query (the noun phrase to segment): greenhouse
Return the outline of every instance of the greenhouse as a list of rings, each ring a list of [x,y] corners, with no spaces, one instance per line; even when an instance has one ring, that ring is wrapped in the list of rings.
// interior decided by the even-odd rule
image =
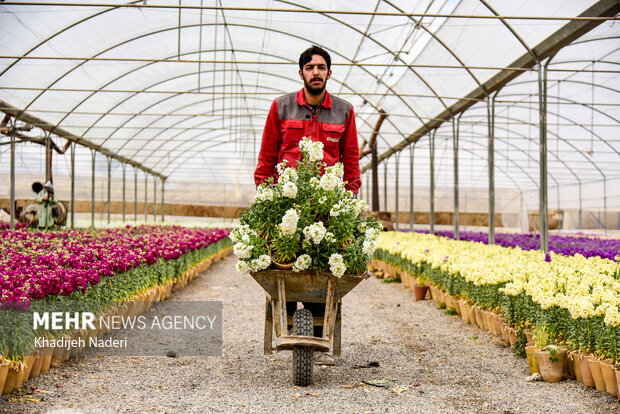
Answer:
[[[620,4],[617,0],[527,1],[472,0],[250,1],[237,0],[0,1],[0,248],[0,408],[10,412],[477,412],[611,412],[620,400],[620,143]],[[150,330],[124,324],[129,320],[144,321]]]

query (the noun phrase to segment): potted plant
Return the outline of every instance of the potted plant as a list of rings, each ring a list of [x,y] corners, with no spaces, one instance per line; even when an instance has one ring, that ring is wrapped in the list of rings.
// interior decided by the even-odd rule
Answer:
[[[414,297],[416,301],[424,300],[427,294],[428,288],[426,284],[427,277],[426,276],[422,274],[418,274],[416,278],[416,282],[414,285]]]
[[[544,381],[549,382],[557,382],[563,380],[566,355],[566,349],[560,347],[554,343],[554,339],[548,326],[542,323],[535,326],[533,337],[536,342],[535,359],[540,373]],[[526,345],[526,355],[528,352],[528,348]],[[529,361],[529,353],[528,355],[528,363]]]
[[[608,393],[614,396],[617,396],[617,384],[612,360],[608,358],[602,358],[599,362],[601,373],[604,380],[606,389]]]
[[[8,373],[10,363],[11,362],[7,360],[2,356],[0,356],[0,394],[2,394],[2,391],[4,387]]]
[[[535,353],[541,375],[544,381],[549,382],[558,382],[562,380],[564,374],[564,370],[566,351],[555,345],[548,345],[543,348],[536,351]]]
[[[595,386],[598,391],[607,391],[606,387],[605,382],[603,375],[599,358],[595,356],[587,360],[590,370],[591,375]]]
[[[356,199],[352,192],[345,190],[344,173],[342,162],[328,168],[323,161],[323,144],[304,138],[299,142],[303,159],[294,166],[288,166],[286,161],[277,165],[278,176],[277,183],[273,176],[258,187],[255,200],[247,211],[242,214],[239,227],[230,233],[230,237],[234,243],[233,249],[238,259],[237,270],[243,273],[253,273],[270,268],[290,268],[294,271],[329,271],[340,278],[344,273],[358,275],[367,272],[367,264],[373,255],[381,229],[381,222],[375,216],[366,216],[367,206],[365,201]]]

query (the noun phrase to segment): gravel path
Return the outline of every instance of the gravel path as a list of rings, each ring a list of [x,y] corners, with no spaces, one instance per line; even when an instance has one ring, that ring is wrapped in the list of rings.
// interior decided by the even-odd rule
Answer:
[[[308,412],[397,413],[606,413],[618,411],[618,405],[613,397],[572,381],[553,384],[527,382],[528,364],[487,333],[441,311],[430,301],[413,302],[413,294],[397,285],[386,284],[374,278],[366,280],[345,297],[343,309],[343,353],[334,367],[315,367],[315,385],[303,388],[291,386],[291,352],[283,352],[269,356],[262,355],[264,292],[250,277],[237,274],[234,269],[235,257],[229,256],[198,277],[183,290],[173,294],[170,300],[219,300],[223,302],[224,328],[223,357],[77,357],[28,384],[39,387],[30,397],[44,400],[40,402],[9,402],[9,395],[0,398],[0,412],[26,413],[199,412],[298,413]],[[361,381],[374,382],[384,386],[360,385]]]

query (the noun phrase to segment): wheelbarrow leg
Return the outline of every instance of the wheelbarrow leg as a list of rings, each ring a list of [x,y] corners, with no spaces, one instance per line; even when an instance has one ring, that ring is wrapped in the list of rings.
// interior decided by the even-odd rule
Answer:
[[[333,349],[333,357],[337,357],[341,356],[341,319],[342,305],[342,301],[338,301],[338,307],[335,326],[334,330]]]
[[[279,275],[276,281],[277,285],[278,296],[277,300],[274,304],[273,313],[277,312],[280,317],[276,319],[279,323],[279,331],[276,327],[276,335],[287,335],[288,331],[287,326],[287,315],[285,281],[283,275]]]
[[[265,321],[264,344],[264,355],[269,355],[273,353],[272,343],[273,327],[273,314],[271,302],[270,298],[267,295],[266,299],[265,312]]]
[[[334,325],[336,317],[337,303],[334,303],[335,290],[336,284],[335,277],[331,276],[328,281],[325,305],[325,310],[323,330],[323,339],[329,339],[333,336]]]

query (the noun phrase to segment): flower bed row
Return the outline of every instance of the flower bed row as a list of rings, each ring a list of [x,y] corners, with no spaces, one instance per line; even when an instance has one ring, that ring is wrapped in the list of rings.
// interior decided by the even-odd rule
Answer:
[[[618,255],[620,251],[620,239],[605,239],[582,236],[571,236],[549,235],[549,250],[556,253],[566,255],[573,255],[580,254],[585,257],[598,257],[606,259],[618,261]],[[536,250],[540,249],[540,234],[501,233],[495,234],[495,244],[505,247],[519,247],[523,250]],[[459,240],[464,241],[473,241],[488,244],[488,233],[482,232],[473,232],[461,231],[459,234]],[[435,231],[434,234],[451,239],[455,239],[454,231]],[[416,230],[417,233],[428,234],[429,230]]]
[[[452,240],[432,235],[394,232],[382,234],[374,257],[393,269],[392,273],[399,272],[419,284],[431,283],[453,299],[453,307],[460,313],[467,305],[479,308],[481,312],[492,312],[500,317],[507,329],[506,334],[515,338],[511,342],[522,350],[526,342],[525,333],[531,330],[539,350],[556,344],[576,351],[580,359],[589,359],[584,355],[592,355],[603,360],[609,358],[612,363],[619,361],[620,325],[619,307],[620,303],[620,265],[614,261],[598,258],[586,258],[580,255],[568,256],[551,253],[547,258],[539,251],[531,251]],[[492,323],[496,333],[502,333],[500,327]],[[435,292],[433,298],[442,293]]]
[[[620,398],[620,368],[609,360],[602,360],[590,355],[584,355],[561,346],[552,345],[538,346],[540,339],[535,342],[535,338],[529,330],[523,329],[518,331],[506,323],[506,319],[497,313],[483,309],[467,299],[454,297],[427,280],[424,285],[418,285],[418,277],[385,262],[374,259],[371,266],[374,270],[381,270],[383,274],[391,278],[399,278],[403,282],[403,286],[414,291],[416,300],[423,300],[428,292],[440,309],[444,308],[458,315],[466,322],[478,328],[487,330],[515,348],[522,356],[526,356],[531,374],[539,374],[546,382],[557,382],[565,378],[574,379],[600,391],[605,391]]]
[[[167,261],[179,258],[189,252],[200,250],[228,236],[230,230],[216,229],[193,229],[176,226],[163,226],[144,225],[136,227],[128,226],[123,228],[107,229],[68,230],[56,232],[22,231],[0,231],[0,301],[29,301],[57,295],[70,296],[75,292],[83,293],[91,286],[97,285],[103,278],[124,273],[143,265],[151,265],[161,259]]]
[[[14,234],[10,235],[0,233],[2,240],[22,241],[12,244],[4,244],[2,251],[2,261],[13,264],[5,273],[0,281],[6,292],[7,285],[15,287],[21,294],[16,295],[21,301],[2,301],[3,305],[22,304],[23,308],[52,305],[62,307],[62,303],[107,304],[96,309],[88,309],[99,316],[134,316],[147,310],[153,302],[164,300],[175,289],[183,286],[197,274],[209,267],[212,262],[232,252],[232,242],[227,238],[228,230],[185,229],[178,227],[141,226],[137,228],[129,227],[115,231],[108,230],[79,232]],[[64,348],[50,349],[32,349],[33,337],[63,337],[71,339],[100,337],[108,332],[104,329],[50,332],[41,328],[35,331],[29,324],[21,324],[18,336],[13,329],[9,332],[8,323],[0,323],[0,390],[6,393],[21,385],[22,380],[35,377],[49,368],[58,365],[76,352]],[[91,276],[84,288],[70,289],[61,287],[59,295],[46,294],[42,299],[34,299],[32,293],[41,292],[41,285],[35,288],[36,283],[46,279],[41,269],[45,267],[42,263],[55,268],[56,272],[48,274],[49,286],[83,286],[68,277],[73,276],[82,281],[85,273]],[[30,258],[30,262],[37,264],[30,273],[16,270],[23,270],[15,262],[23,264],[26,256],[19,246],[37,253]],[[81,251],[75,252],[80,247],[71,240],[72,235],[82,241],[91,240]],[[27,280],[12,280],[6,273],[24,278],[31,277]],[[66,246],[72,252],[65,255],[61,250]],[[114,235],[118,235],[121,243],[115,242]],[[123,243],[132,249],[121,249]],[[116,257],[109,251],[119,253]]]

